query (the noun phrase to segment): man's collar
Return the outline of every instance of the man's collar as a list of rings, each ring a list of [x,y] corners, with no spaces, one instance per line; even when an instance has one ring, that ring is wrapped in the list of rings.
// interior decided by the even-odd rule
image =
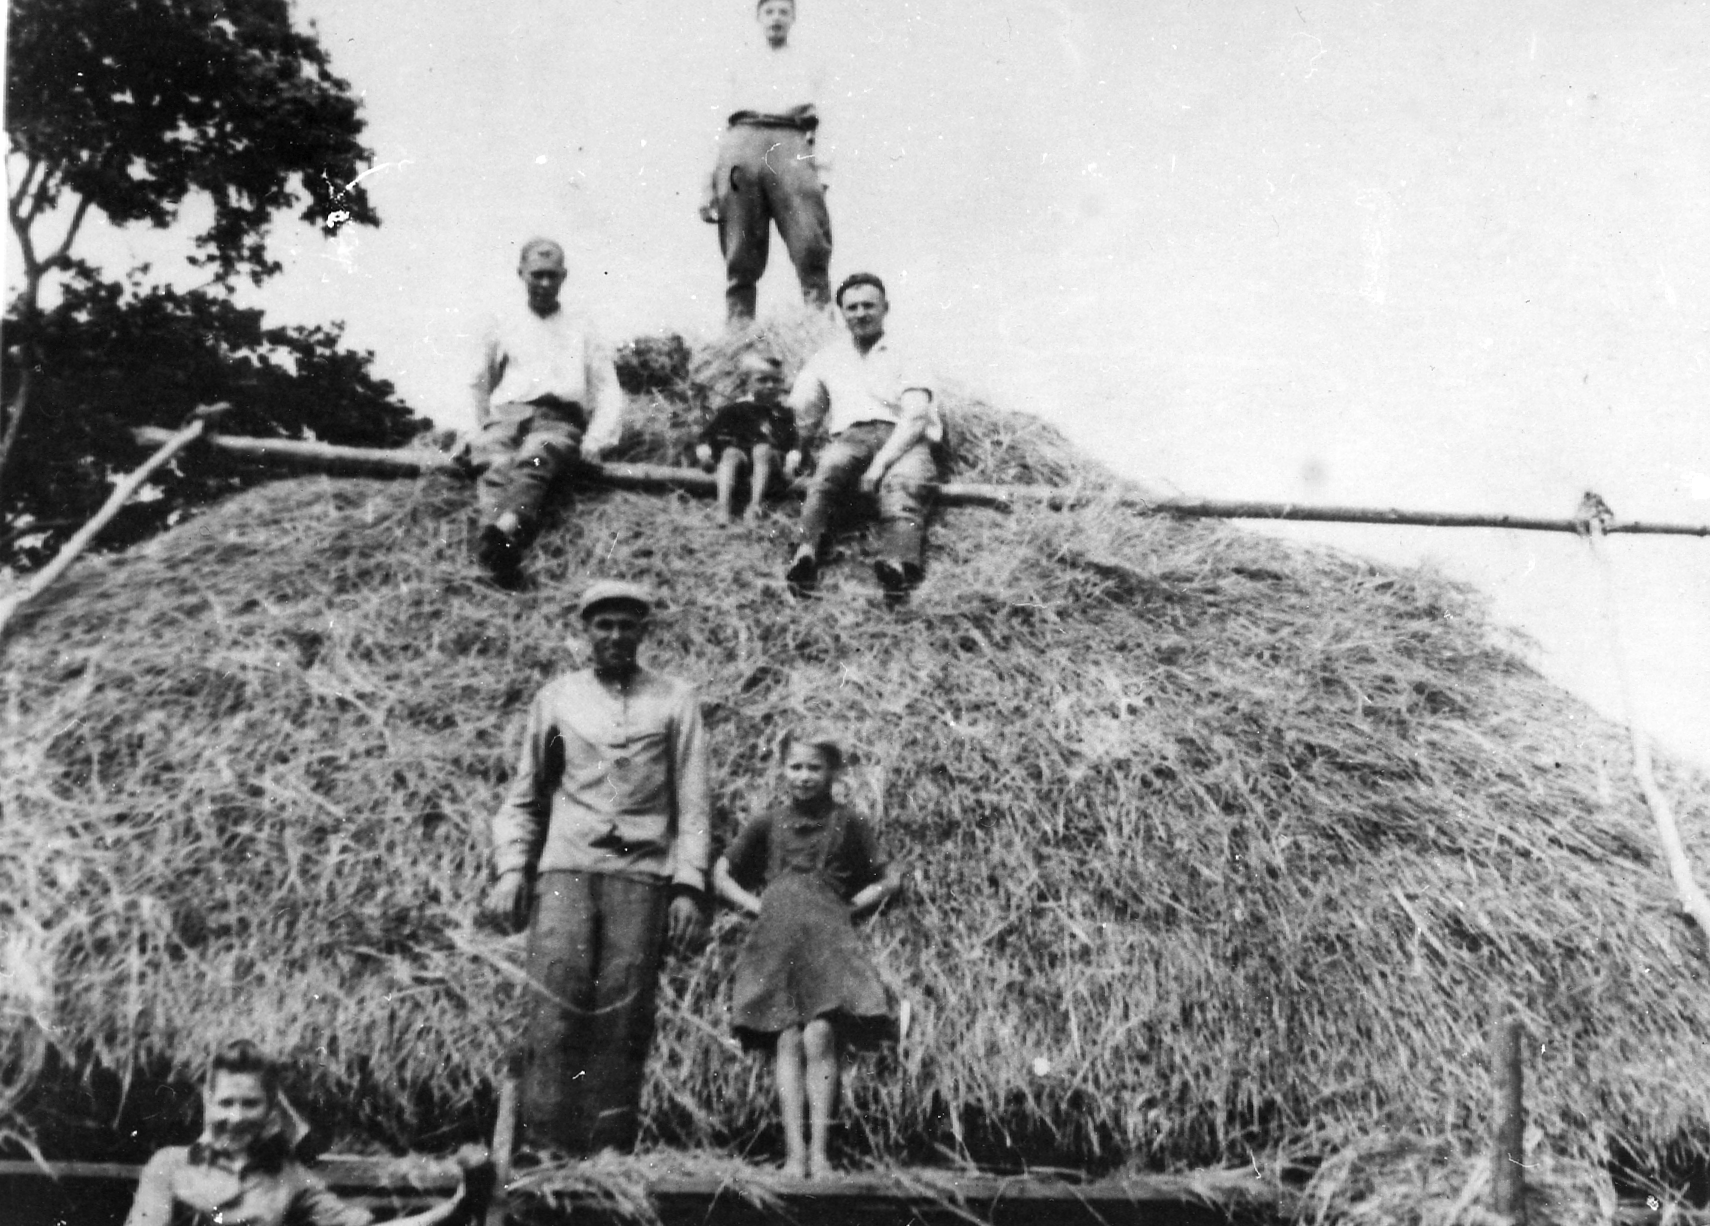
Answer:
[[[206,1131],[189,1149],[188,1159],[192,1165],[219,1168],[241,1176],[256,1163],[244,1152],[219,1145]]]
[[[880,333],[879,337],[866,350],[862,349],[859,343],[852,333],[846,333],[850,349],[859,357],[864,357],[871,353],[888,347],[888,342],[891,335],[886,331]]]

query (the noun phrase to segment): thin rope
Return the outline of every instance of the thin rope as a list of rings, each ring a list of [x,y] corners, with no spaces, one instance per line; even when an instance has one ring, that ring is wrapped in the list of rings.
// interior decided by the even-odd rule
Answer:
[[[1617,587],[1612,565],[1603,547],[1606,519],[1612,517],[1607,505],[1594,494],[1588,493],[1580,509],[1586,526],[1585,538],[1602,580],[1604,615],[1616,671],[1622,719],[1629,734],[1635,779],[1652,814],[1662,848],[1682,906],[1706,936],[1710,938],[1710,899],[1696,882],[1670,802],[1655,779],[1650,738],[1641,730],[1617,604]]]

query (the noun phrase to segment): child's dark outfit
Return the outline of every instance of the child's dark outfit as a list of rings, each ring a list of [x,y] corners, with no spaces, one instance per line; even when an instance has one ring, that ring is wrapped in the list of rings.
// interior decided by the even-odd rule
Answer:
[[[757,443],[767,443],[780,453],[794,449],[797,443],[797,432],[793,412],[787,403],[768,405],[751,399],[728,404],[716,412],[704,427],[699,441],[709,446],[717,458],[726,448],[735,447],[747,456]]]
[[[874,964],[855,937],[848,901],[860,890],[882,878],[885,870],[870,825],[858,814],[827,799],[807,807],[785,806],[754,819],[725,853],[733,878],[747,890],[764,885],[761,912],[737,960],[733,993],[733,1031],[745,1047],[771,1049],[779,1032],[822,1018],[833,1020],[844,1043],[856,1047],[874,1046],[897,1038],[894,1003]]]

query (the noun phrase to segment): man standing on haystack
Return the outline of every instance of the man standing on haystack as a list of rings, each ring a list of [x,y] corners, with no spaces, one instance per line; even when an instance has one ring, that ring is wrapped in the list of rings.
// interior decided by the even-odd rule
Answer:
[[[699,214],[706,222],[718,224],[721,249],[727,268],[727,321],[734,330],[754,320],[757,286],[768,262],[770,225],[775,221],[796,270],[803,297],[810,308],[823,309],[830,301],[829,272],[832,238],[823,180],[829,164],[825,149],[816,141],[819,119],[815,104],[823,89],[823,70],[788,41],[796,16],[794,0],[758,0],[755,17],[763,40],[745,53],[730,73],[726,128],[720,137],[717,161]]]
[[[656,985],[667,943],[680,949],[699,938],[710,847],[706,746],[697,695],[691,685],[641,667],[636,658],[656,602],[645,587],[602,580],[590,586],[576,606],[592,647],[593,666],[552,679],[537,695],[529,713],[518,770],[492,826],[496,875],[487,906],[518,929],[529,914],[526,968],[530,983],[525,1033],[514,1058],[520,1078],[520,1144],[531,1150],[586,1155],[607,1147],[626,1151],[636,1142],[644,1069],[653,1031]]]
[[[545,499],[555,479],[581,454],[595,456],[618,440],[624,401],[611,360],[601,349],[588,320],[564,307],[558,299],[566,276],[564,249],[552,239],[534,238],[523,246],[517,271],[524,288],[523,300],[491,322],[483,338],[481,355],[471,381],[477,430],[470,458],[483,467],[477,488],[481,527],[476,549],[478,560],[501,586],[513,586],[519,580],[522,556],[538,531]]]
[[[889,308],[884,283],[873,273],[857,272],[842,281],[835,298],[848,330],[847,338],[835,340],[814,354],[799,372],[789,396],[804,449],[822,432],[830,436],[814,471],[800,520],[799,543],[785,576],[793,593],[806,594],[817,583],[820,553],[833,514],[860,495],[877,498],[880,522],[880,555],[873,568],[889,603],[900,604],[923,577],[925,523],[939,471],[932,447],[943,441],[944,429],[932,383],[925,370],[888,337],[884,328]]]

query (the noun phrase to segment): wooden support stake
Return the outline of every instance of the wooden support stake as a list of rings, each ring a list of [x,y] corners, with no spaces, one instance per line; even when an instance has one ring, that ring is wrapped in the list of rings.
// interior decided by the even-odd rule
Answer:
[[[159,431],[158,448],[142,465],[119,481],[97,513],[67,541],[50,563],[39,571],[20,589],[0,599],[0,633],[22,605],[38,596],[62,576],[145,482],[174,456],[201,437],[215,418],[231,408],[227,402],[197,408],[189,425],[176,432]]]
[[[1522,1049],[1523,1029],[1519,1021],[1510,1019],[1498,1023],[1492,1042],[1492,1071],[1495,1090],[1494,1114],[1495,1126],[1492,1161],[1493,1210],[1505,1216],[1516,1226],[1525,1226],[1526,1216],[1524,1192],[1524,1122]]]
[[[494,1170],[494,1187],[484,1215],[484,1226],[505,1226],[508,1217],[509,1197],[508,1193],[515,1147],[519,1089],[519,1078],[513,1073],[508,1071],[502,1076],[491,1153]]]

